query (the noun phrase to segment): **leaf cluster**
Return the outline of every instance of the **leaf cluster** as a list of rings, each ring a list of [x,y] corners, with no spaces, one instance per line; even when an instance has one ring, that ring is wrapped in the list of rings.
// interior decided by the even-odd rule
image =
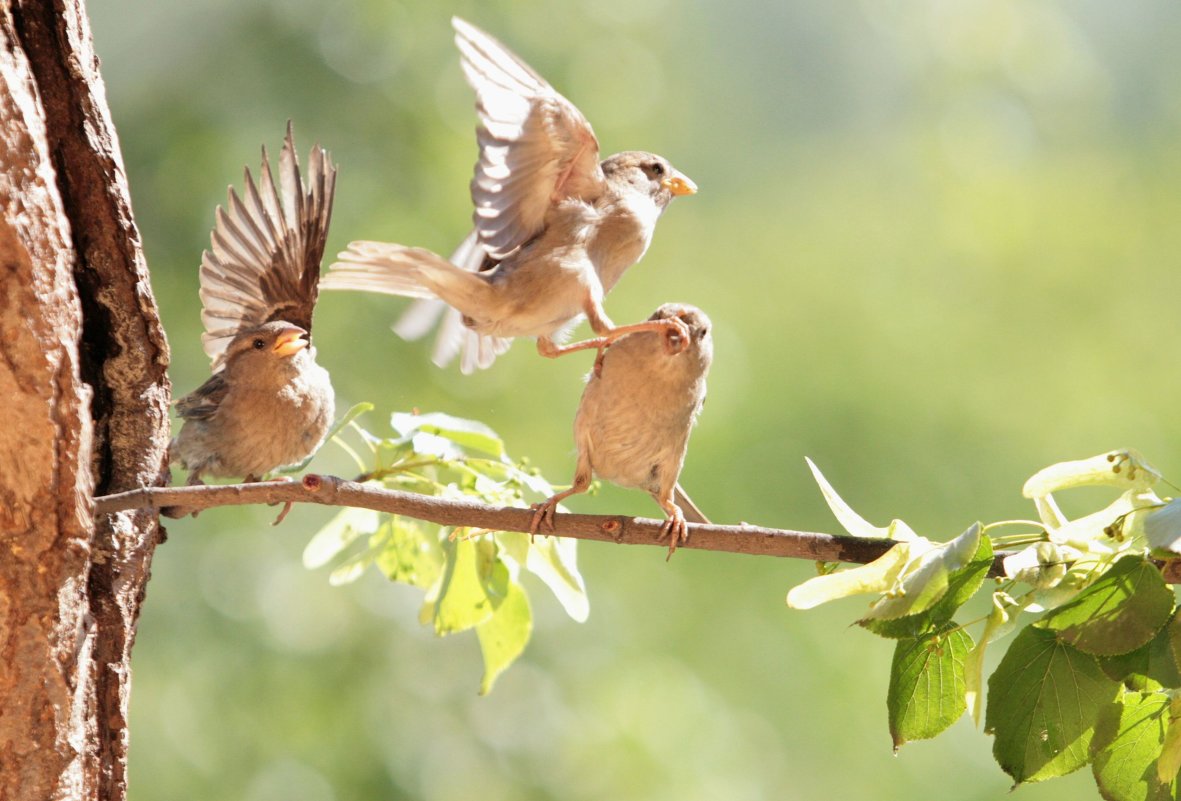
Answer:
[[[816,478],[837,519],[855,536],[889,536],[899,543],[876,562],[816,577],[790,590],[788,604],[799,609],[858,593],[878,594],[859,623],[871,632],[896,641],[887,694],[888,727],[896,749],[909,741],[935,737],[968,712],[993,736],[996,762],[1019,784],[1062,776],[1089,764],[1103,798],[1123,800],[1181,798],[1177,782],[1181,756],[1181,678],[1181,612],[1152,555],[1175,554],[1180,537],[1175,503],[1166,503],[1151,492],[1161,475],[1133,451],[1118,451],[1089,459],[1058,464],[1039,472],[1026,483],[1023,493],[1034,502],[1039,520],[976,524],[948,543],[936,543],[918,536],[901,520],[876,529],[854,513],[813,465]],[[1062,515],[1052,493],[1086,485],[1112,485],[1123,491],[1110,506],[1074,520]],[[1006,549],[1005,576],[992,594],[990,614],[978,620],[956,623],[959,608],[982,588],[994,560],[994,547]],[[1017,632],[985,685],[985,648],[1018,628],[1020,614],[1038,615]],[[973,623],[984,623],[977,641],[965,630]],[[1012,525],[1028,529],[1014,536],[998,532]]]
[[[1162,476],[1135,451],[1118,451],[1088,459],[1054,465],[1032,476],[1022,489],[1035,506],[1037,520],[974,524],[946,543],[922,537],[900,519],[876,528],[858,515],[809,461],[824,497],[842,526],[854,536],[894,539],[897,544],[874,562],[842,570],[826,570],[788,592],[788,605],[802,609],[856,594],[874,595],[858,625],[895,643],[886,700],[888,727],[895,749],[911,741],[936,737],[968,712],[994,737],[993,754],[1017,784],[1059,777],[1090,764],[1102,796],[1118,800],[1181,798],[1177,780],[1181,754],[1181,640],[1181,614],[1153,556],[1181,552],[1181,507],[1156,497],[1152,489]],[[572,618],[585,621],[589,609],[573,540],[447,526],[359,509],[344,509],[311,539],[303,556],[309,569],[331,565],[330,582],[352,582],[370,568],[424,592],[418,619],[441,636],[474,629],[484,659],[483,694],[523,651],[532,632],[532,611],[522,577],[530,572],[547,585]],[[389,435],[377,435],[356,424],[356,408],[343,420],[363,445],[359,450],[334,437],[357,461],[362,479],[393,489],[516,507],[553,495],[555,488],[526,463],[510,459],[502,439],[482,423],[440,414],[392,414]],[[1061,512],[1052,493],[1086,485],[1112,485],[1122,492],[1109,506],[1072,520]],[[992,592],[988,615],[958,623],[961,608],[983,588],[999,554],[1003,555],[1004,575]],[[1018,629],[1022,614],[1036,616],[1019,629],[986,682],[986,648]],[[967,628],[984,624],[975,640]]]
[[[530,536],[524,533],[443,526],[406,517],[350,508],[341,511],[312,537],[304,552],[304,565],[310,569],[331,565],[330,581],[336,585],[354,581],[372,567],[389,579],[418,588],[425,593],[418,619],[441,636],[474,630],[485,662],[480,694],[489,692],[498,676],[521,655],[532,633],[532,610],[522,576],[528,572],[543,581],[573,620],[584,621],[590,613],[585,586],[577,567],[576,540]],[[553,494],[555,488],[527,464],[510,460],[501,438],[484,424],[440,413],[418,414],[394,413],[390,420],[391,434],[377,436],[350,419],[348,426],[360,441],[365,457],[338,437],[337,442],[354,456],[362,473],[358,479],[388,488],[450,498],[469,498],[499,506],[521,506]]]

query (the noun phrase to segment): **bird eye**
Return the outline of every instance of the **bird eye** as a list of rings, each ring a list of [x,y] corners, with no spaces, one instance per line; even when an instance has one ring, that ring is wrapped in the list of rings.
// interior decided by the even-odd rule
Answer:
[[[252,347],[257,350],[262,350],[265,346],[265,341],[261,338],[257,338],[253,340]]]
[[[664,175],[665,169],[663,165],[658,162],[651,164],[651,171],[656,177],[660,177]]]

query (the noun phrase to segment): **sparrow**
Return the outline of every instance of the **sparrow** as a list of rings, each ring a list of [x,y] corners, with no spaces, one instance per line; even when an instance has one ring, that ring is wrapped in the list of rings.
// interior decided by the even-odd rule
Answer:
[[[678,485],[691,431],[706,396],[706,378],[713,358],[709,318],[695,306],[669,303],[658,308],[648,321],[680,320],[688,332],[687,339],[670,348],[664,340],[680,337],[679,329],[646,330],[624,335],[602,354],[599,364],[589,374],[574,423],[577,465],[572,487],[535,506],[530,531],[534,536],[545,523],[553,531],[556,505],[569,496],[586,491],[594,475],[623,487],[647,490],[667,514],[659,539],[670,538],[669,556],[688,539],[687,520],[707,522]]]
[[[336,171],[329,154],[317,145],[310,150],[307,185],[302,179],[290,121],[278,165],[278,186],[273,179],[265,146],[257,186],[247,167],[242,198],[230,186],[226,207],[217,207],[210,250],[203,253],[200,274],[204,350],[211,360],[213,375],[197,389],[175,403],[183,425],[170,446],[171,460],[189,471],[187,484],[201,484],[203,477],[242,477],[251,483],[280,467],[301,462],[323,443],[334,416],[334,394],[328,372],[316,363],[310,335],[321,262],[332,210]]]
[[[674,197],[696,193],[696,185],[660,155],[639,151],[621,152],[600,161],[599,142],[584,115],[521,59],[488,34],[458,18],[452,19],[463,72],[476,94],[479,155],[470,187],[475,228],[448,260],[424,248],[369,241],[354,241],[340,254],[322,283],[325,289],[349,289],[420,298],[394,328],[404,339],[423,337],[442,315],[433,360],[442,367],[462,351],[461,370],[465,373],[490,366],[516,336],[534,336],[542,356],[554,357],[587,347],[602,347],[630,331],[677,328],[683,342],[687,334],[674,319],[616,328],[603,308],[603,299],[629,267],[645,255],[658,220]],[[562,347],[570,331],[584,315],[599,339]]]

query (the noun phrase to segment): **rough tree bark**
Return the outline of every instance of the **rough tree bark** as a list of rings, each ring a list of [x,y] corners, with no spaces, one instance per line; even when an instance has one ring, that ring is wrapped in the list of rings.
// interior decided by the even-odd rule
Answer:
[[[82,0],[6,0],[0,8],[0,222],[0,399],[5,403],[0,435],[0,799],[123,799],[126,793],[127,714],[130,686],[130,653],[153,550],[162,535],[154,512],[119,513],[94,520],[92,495],[161,483],[167,446],[168,350],[153,298]]]

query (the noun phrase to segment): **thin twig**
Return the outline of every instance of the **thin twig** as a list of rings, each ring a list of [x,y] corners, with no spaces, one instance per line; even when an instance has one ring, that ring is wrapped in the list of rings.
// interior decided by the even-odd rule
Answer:
[[[291,502],[354,507],[404,515],[443,525],[472,527],[490,530],[528,531],[534,512],[524,508],[490,506],[474,501],[449,499],[376,487],[331,476],[307,474],[298,482],[143,488],[95,499],[96,515],[146,507],[157,511],[176,506],[191,512],[220,506]],[[875,560],[896,543],[892,540],[863,538],[744,525],[737,526],[689,524],[690,540],[681,547],[756,555],[788,557],[818,561],[864,563]],[[557,514],[552,535],[629,544],[668,546],[658,541],[663,521],[616,515]]]

